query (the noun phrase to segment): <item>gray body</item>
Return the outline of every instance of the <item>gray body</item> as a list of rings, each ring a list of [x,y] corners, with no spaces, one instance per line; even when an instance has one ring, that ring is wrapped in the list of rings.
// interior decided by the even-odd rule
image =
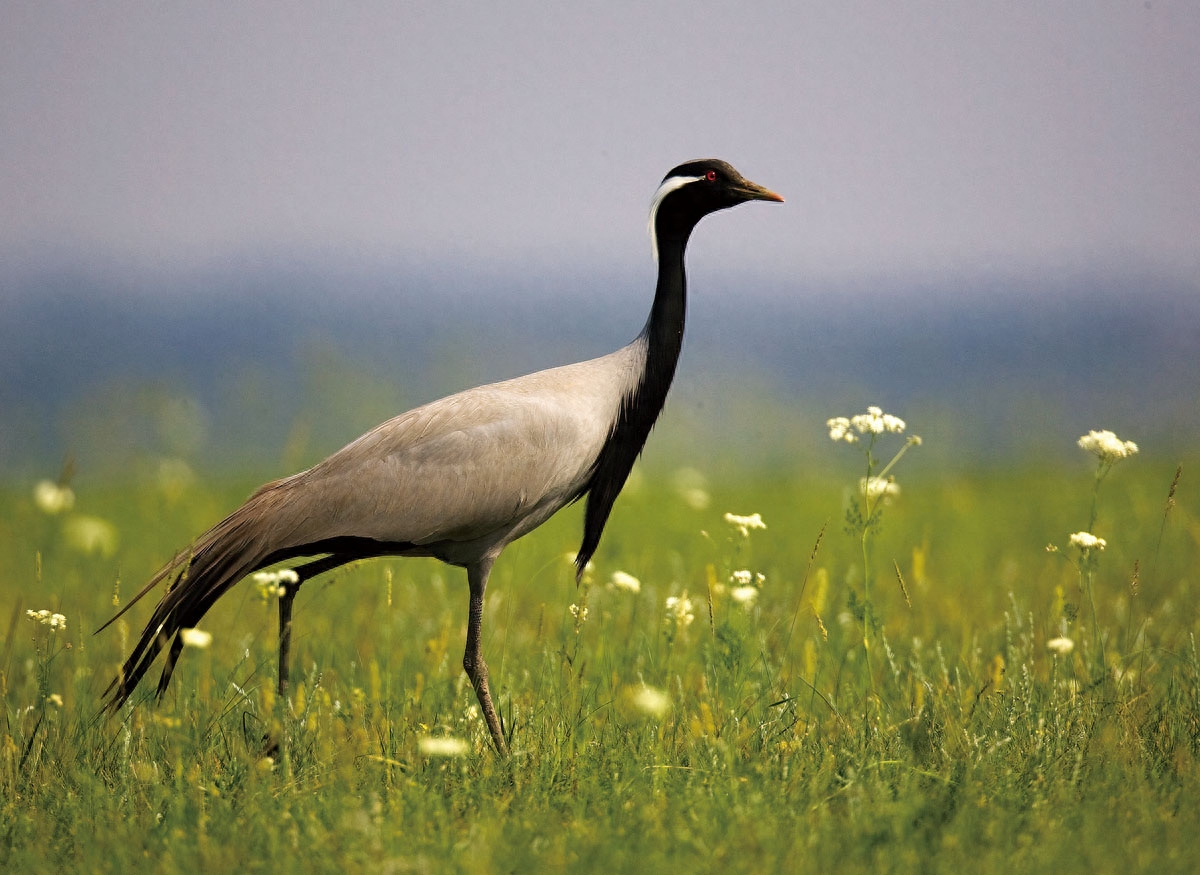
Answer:
[[[255,497],[263,506],[259,513],[275,549],[285,549],[337,537],[357,537],[414,545],[398,554],[431,556],[463,567],[497,555],[510,542],[529,532],[582,493],[624,398],[632,391],[645,365],[646,343],[640,339],[609,355],[463,391],[412,410],[383,423],[312,468],[264,487]]]

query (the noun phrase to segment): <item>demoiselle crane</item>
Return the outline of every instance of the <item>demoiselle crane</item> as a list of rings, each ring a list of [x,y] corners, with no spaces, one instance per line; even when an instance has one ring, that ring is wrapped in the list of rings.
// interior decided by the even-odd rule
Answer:
[[[298,579],[284,584],[280,599],[279,689],[287,688],[293,598],[303,581],[355,560],[385,556],[427,556],[466,569],[470,592],[464,664],[498,753],[507,756],[508,746],[490,691],[488,669],[481,651],[483,601],[492,565],[506,545],[539,526],[561,508],[587,496],[582,543],[576,557],[577,580],[596,549],[609,513],[663,406],[681,350],[686,300],[684,253],[692,228],[707,214],[751,200],[782,201],[780,196],[746,179],[724,161],[705,159],[680,164],[665,176],[653,197],[648,224],[659,274],[648,321],[633,342],[609,355],[467,390],[424,405],[385,422],[305,472],[267,484],[163,567],[105,627],[164,580],[172,579],[119,673],[106,690],[106,708],[114,712],[126,702],[164,647],[168,650],[156,692],[162,697],[185,642],[180,632],[196,626],[218,598],[247,575],[276,564],[306,557],[310,560],[293,568]]]

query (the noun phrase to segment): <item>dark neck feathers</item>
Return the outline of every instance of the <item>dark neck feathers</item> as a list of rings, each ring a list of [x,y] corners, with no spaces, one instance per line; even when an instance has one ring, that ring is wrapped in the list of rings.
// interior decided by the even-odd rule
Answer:
[[[649,317],[637,341],[645,344],[645,365],[637,383],[622,401],[619,413],[582,494],[587,494],[583,539],[576,560],[578,578],[595,551],[614,502],[622,488],[665,402],[681,351],[686,309],[686,281],[684,267],[684,253],[690,226],[681,235],[673,228],[664,228],[660,216],[657,238],[658,276],[656,291]]]

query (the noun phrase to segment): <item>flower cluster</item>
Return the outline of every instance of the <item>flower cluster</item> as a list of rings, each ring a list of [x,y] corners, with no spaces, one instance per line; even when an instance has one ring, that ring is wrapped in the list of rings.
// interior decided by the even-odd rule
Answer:
[[[1138,452],[1138,445],[1132,441],[1122,441],[1110,430],[1091,430],[1088,434],[1080,437],[1077,442],[1079,447],[1097,456],[1103,463],[1111,465],[1116,462],[1130,457]]]
[[[69,487],[49,480],[41,480],[35,486],[33,494],[35,505],[44,513],[52,515],[71,510],[75,502],[75,494]]]
[[[586,605],[582,606],[572,603],[569,607],[569,612],[576,621],[577,625],[586,621],[588,614],[588,609]]]
[[[49,627],[51,632],[65,630],[67,624],[66,617],[60,613],[53,613],[48,610],[27,610],[26,615],[29,619]]]
[[[666,622],[677,627],[686,627],[694,621],[694,606],[685,589],[679,596],[668,597],[665,602],[666,614]]]
[[[286,584],[296,584],[300,582],[299,574],[293,569],[282,569],[275,571],[260,571],[252,575],[252,579],[262,599],[266,601],[273,597],[281,597],[287,594]]]
[[[859,488],[861,493],[873,502],[881,499],[888,500],[899,496],[901,489],[893,476],[883,477],[872,477],[868,478],[860,478]]]
[[[1087,555],[1091,550],[1102,551],[1106,548],[1106,540],[1098,537],[1088,532],[1075,532],[1068,537],[1071,545],[1080,549],[1083,554]]]
[[[757,513],[747,516],[743,516],[731,513],[724,513],[724,520],[728,523],[744,537],[748,537],[751,530],[765,530],[767,527],[762,519],[761,514]]]
[[[906,423],[898,417],[885,413],[878,406],[870,406],[865,414],[859,414],[852,417],[835,417],[827,420],[826,425],[829,430],[830,438],[836,442],[856,443],[861,435],[891,433],[900,434],[906,429]]]
[[[730,583],[734,586],[729,593],[733,600],[744,607],[749,608],[758,598],[761,586],[766,582],[765,574],[752,572],[747,569],[733,571],[730,577]]]
[[[738,586],[761,586],[765,581],[765,576],[761,573],[754,573],[747,569],[743,569],[732,572],[731,577],[731,582]]]
[[[630,694],[630,701],[636,709],[649,716],[657,718],[662,718],[667,714],[671,706],[670,696],[665,692],[656,688],[643,684],[638,689]]]
[[[634,576],[623,571],[613,571],[609,583],[610,588],[626,591],[632,593],[636,593],[640,592],[641,584],[639,579]]]
[[[1048,640],[1046,644],[1047,649],[1059,656],[1065,656],[1073,651],[1075,643],[1070,637],[1061,636]]]
[[[196,628],[185,628],[180,630],[180,639],[185,646],[200,649],[206,649],[211,645],[213,638],[212,634],[206,631]]]
[[[424,736],[419,739],[418,748],[423,755],[430,757],[459,757],[464,756],[470,751],[470,745],[466,740],[448,736]]]

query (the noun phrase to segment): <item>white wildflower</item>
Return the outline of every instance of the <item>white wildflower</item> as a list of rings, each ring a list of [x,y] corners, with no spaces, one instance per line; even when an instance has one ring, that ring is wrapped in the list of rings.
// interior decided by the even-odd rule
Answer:
[[[636,593],[640,592],[641,584],[639,579],[634,576],[623,571],[618,570],[612,573],[609,583],[610,587],[616,589]]]
[[[1080,549],[1086,556],[1091,550],[1102,551],[1106,548],[1106,540],[1087,532],[1079,532],[1069,535],[1070,544]]]
[[[1132,441],[1122,441],[1110,430],[1092,430],[1086,435],[1080,437],[1077,442],[1079,447],[1095,455],[1104,463],[1111,464],[1129,457],[1138,452],[1138,445]]]
[[[849,419],[845,417],[834,417],[826,421],[826,426],[829,430],[829,437],[836,442],[843,442],[852,443],[856,442],[858,438],[851,428],[851,423]]]
[[[585,606],[580,606],[574,603],[569,606],[569,611],[577,623],[582,623],[587,620],[588,612],[588,608]]]
[[[661,718],[667,714],[672,704],[667,693],[656,688],[643,684],[630,696],[630,700],[636,709],[652,717]]]
[[[1071,638],[1062,636],[1047,640],[1046,645],[1047,649],[1059,656],[1065,656],[1073,651],[1075,643]]]
[[[686,627],[694,621],[694,606],[685,589],[679,596],[668,597],[665,602],[666,614],[666,621],[673,624],[677,627],[681,626]]]
[[[835,417],[826,421],[831,440],[855,443],[860,435],[878,435],[886,432],[898,434],[905,430],[906,424],[904,420],[894,415],[886,413],[878,406],[870,406],[865,413],[849,417]]]
[[[185,646],[192,647],[198,649],[206,649],[211,645],[213,638],[212,634],[206,631],[196,628],[185,628],[180,631],[180,638]]]
[[[740,569],[732,572],[730,576],[730,582],[737,586],[745,586],[760,587],[766,581],[765,574],[752,572],[748,569]]]
[[[901,490],[899,485],[892,476],[884,478],[877,477],[865,478],[860,478],[859,488],[861,493],[865,494],[872,501],[883,499],[887,504],[892,499],[899,496]]]
[[[73,492],[68,486],[59,484],[49,480],[41,480],[35,485],[33,495],[36,506],[44,513],[51,515],[70,510],[74,506],[75,496]]]
[[[264,601],[274,597],[286,596],[287,588],[284,584],[296,584],[300,582],[299,574],[293,569],[281,569],[274,571],[261,571],[253,574],[252,579],[260,595]]]
[[[463,739],[448,736],[442,737],[425,736],[419,739],[418,748],[422,754],[432,757],[458,757],[466,755],[470,749],[469,743]]]
[[[27,610],[26,613],[27,618],[42,625],[48,626],[51,632],[55,632],[66,629],[67,623],[66,617],[60,613],[54,613],[48,610]]]
[[[851,425],[861,434],[882,434],[885,429],[883,418],[883,411],[877,406],[868,407],[866,414],[859,414],[850,418]]]
[[[730,593],[733,600],[744,607],[750,607],[758,598],[760,591],[757,586],[749,585],[735,587]]]
[[[767,527],[759,513],[755,513],[748,516],[744,516],[731,513],[725,513],[724,520],[737,530],[744,537],[748,537],[751,530],[765,530]]]

